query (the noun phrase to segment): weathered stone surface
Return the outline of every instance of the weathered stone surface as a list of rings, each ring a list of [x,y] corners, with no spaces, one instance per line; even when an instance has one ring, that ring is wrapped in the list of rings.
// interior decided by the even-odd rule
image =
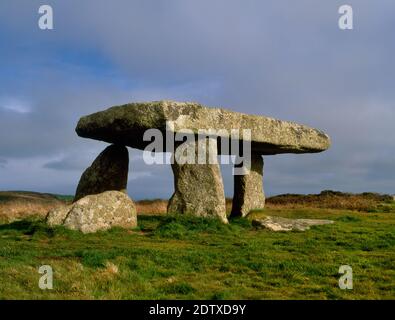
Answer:
[[[113,107],[107,110],[87,116],[81,118],[77,126],[76,131],[79,136],[114,143],[125,145],[143,150],[149,142],[143,141],[143,134],[147,129],[156,128],[165,133],[166,127],[166,121],[174,121],[174,132],[181,132],[185,129],[191,129],[196,135],[199,129],[225,129],[229,131],[233,129],[251,129],[251,136],[252,148],[256,153],[264,155],[283,153],[308,153],[325,151],[330,145],[330,138],[321,131],[307,126],[262,116],[249,115],[218,108],[208,108],[196,103],[188,103],[169,101],[159,101],[143,103],[131,103],[126,105]]]
[[[71,206],[67,205],[63,206],[60,206],[53,209],[48,212],[46,219],[46,223],[51,226],[54,226],[63,224],[64,220],[66,219],[67,215],[70,210]]]
[[[331,220],[309,219],[291,219],[279,217],[269,216],[265,218],[257,218],[252,220],[252,224],[256,226],[266,228],[272,231],[293,231],[291,230],[304,231],[310,229],[310,226],[331,224],[335,222]]]
[[[196,216],[218,218],[223,222],[228,223],[226,215],[225,198],[223,183],[220,168],[218,164],[180,164],[176,161],[172,165],[175,181],[175,191],[168,204],[168,213],[185,214],[190,214]],[[195,156],[197,157],[197,153],[198,143],[195,144],[196,152]],[[207,154],[208,154],[211,147],[207,146]],[[211,150],[214,153],[215,155],[215,151]]]
[[[234,175],[234,192],[231,216],[234,217],[245,217],[252,209],[262,209],[265,205],[265,197],[263,189],[263,168],[264,162],[262,156],[253,153],[251,156],[251,163],[250,172],[245,175]]]
[[[127,185],[129,160],[128,151],[126,147],[118,145],[112,145],[108,147],[96,158],[92,164],[82,175],[77,188],[74,202],[88,195],[92,195],[101,193],[107,191],[115,190],[116,191],[126,191]]]
[[[135,204],[125,193],[116,191],[106,191],[106,192],[94,195],[89,195],[66,207],[60,208],[49,212],[46,220],[48,224],[52,226],[57,225],[63,225],[68,228],[74,230],[78,230],[84,233],[92,233],[102,230],[106,230],[116,226],[126,228],[137,227],[137,214]]]

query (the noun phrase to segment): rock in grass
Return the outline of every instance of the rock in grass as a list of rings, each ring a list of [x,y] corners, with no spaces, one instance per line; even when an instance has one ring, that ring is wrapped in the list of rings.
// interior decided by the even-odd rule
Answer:
[[[137,211],[134,203],[125,193],[116,191],[108,191],[95,195],[89,195],[66,207],[53,210],[48,215],[46,220],[48,224],[52,226],[57,225],[63,225],[67,228],[74,230],[78,230],[84,233],[91,233],[99,231],[107,230],[113,227],[132,228],[137,226]]]
[[[74,202],[88,195],[93,195],[112,190],[121,191],[125,191],[127,187],[128,170],[129,162],[128,150],[125,146],[115,145],[111,145],[104,150],[95,160],[89,168],[83,173],[79,182],[74,200]]]
[[[63,224],[63,223],[66,218],[68,213],[69,213],[71,207],[72,206],[68,205],[67,206],[63,206],[57,207],[49,211],[46,217],[46,223],[50,226],[54,226]]]
[[[270,216],[265,217],[267,218],[257,218],[252,220],[252,224],[255,226],[264,228],[268,229],[272,231],[293,231],[291,230],[304,231],[310,229],[310,226],[331,224],[335,222],[331,220],[309,219],[292,219],[280,217]]]

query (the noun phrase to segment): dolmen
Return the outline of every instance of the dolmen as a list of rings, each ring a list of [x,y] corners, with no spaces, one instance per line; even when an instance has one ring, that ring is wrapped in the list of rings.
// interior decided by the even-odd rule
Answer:
[[[74,201],[80,201],[85,197],[110,191],[125,192],[127,187],[128,165],[129,161],[127,147],[144,150],[143,157],[146,164],[171,164],[174,177],[174,193],[169,201],[167,211],[173,214],[188,214],[201,217],[215,217],[227,224],[224,188],[219,164],[228,163],[233,164],[234,184],[234,193],[231,213],[231,217],[244,217],[254,209],[262,209],[265,205],[265,197],[263,187],[263,156],[290,153],[298,154],[322,152],[330,147],[330,138],[320,130],[292,122],[277,120],[269,117],[245,114],[220,108],[206,107],[198,103],[167,101],[133,103],[114,107],[80,118],[75,132],[81,137],[102,141],[112,144],[106,148],[83,174],[79,183]]]

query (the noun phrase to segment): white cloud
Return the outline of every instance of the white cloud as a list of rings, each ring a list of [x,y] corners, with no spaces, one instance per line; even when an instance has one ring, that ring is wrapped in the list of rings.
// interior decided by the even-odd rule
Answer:
[[[22,100],[15,98],[1,98],[0,96],[0,108],[1,108],[6,111],[9,111],[21,114],[26,114],[31,112],[31,106],[26,102]]]
[[[395,115],[393,81],[395,74],[395,46],[391,32],[395,27],[393,16],[394,1],[349,0],[358,13],[355,31],[342,33],[337,27],[337,1],[326,1],[317,6],[315,0],[265,2],[225,0],[177,1],[161,4],[156,1],[80,1],[76,0],[64,1],[51,0],[55,11],[55,33],[46,33],[37,29],[38,0],[25,1],[23,5],[12,0],[2,0],[0,4],[0,39],[7,44],[0,52],[0,154],[3,159],[18,158],[20,166],[15,170],[7,165],[1,172],[0,188],[22,188],[28,186],[73,192],[81,173],[106,145],[77,137],[74,130],[79,117],[117,104],[140,100],[174,99],[199,101],[205,104],[227,107],[237,111],[265,115],[308,124],[328,132],[333,142],[331,149],[319,155],[267,157],[265,187],[270,193],[287,192],[310,192],[329,187],[335,189],[393,191],[388,178],[393,170],[395,144],[393,129]],[[167,166],[146,168],[141,159],[141,153],[131,152],[131,179],[139,177],[138,184],[131,181],[130,190],[135,197],[167,197],[172,189],[171,167]],[[104,73],[101,64],[95,64],[95,55],[103,56],[109,66]],[[232,194],[232,178],[227,170],[225,175],[227,193]],[[33,157],[43,157],[42,165],[29,166]],[[41,178],[50,175],[51,185]],[[110,11],[117,19],[107,19]],[[53,169],[43,168],[48,162]]]

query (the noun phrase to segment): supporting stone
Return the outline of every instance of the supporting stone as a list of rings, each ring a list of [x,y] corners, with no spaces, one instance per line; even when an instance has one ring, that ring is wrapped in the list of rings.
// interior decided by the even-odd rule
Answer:
[[[190,149],[184,151],[192,153],[192,159],[197,162],[194,164],[188,163],[180,164],[177,158],[177,149],[174,157],[173,155],[174,163],[172,167],[174,175],[175,187],[175,191],[169,202],[167,213],[184,214],[189,214],[201,217],[211,217],[220,219],[223,223],[229,223],[226,216],[225,197],[223,183],[220,168],[218,163],[197,164],[199,143],[188,143]],[[216,159],[217,153],[216,140],[213,144],[209,143],[206,154],[207,158]]]
[[[251,210],[264,208],[265,202],[265,198],[263,188],[263,167],[264,163],[262,155],[251,153],[251,165],[250,172],[245,175],[234,175],[234,193],[232,206],[231,217],[245,217]]]
[[[88,195],[93,195],[102,193],[106,191],[119,191],[126,192],[128,175],[129,157],[127,148],[124,146],[116,145],[112,145],[108,147],[96,158],[92,164],[82,175],[79,182],[74,200],[74,202]]]

